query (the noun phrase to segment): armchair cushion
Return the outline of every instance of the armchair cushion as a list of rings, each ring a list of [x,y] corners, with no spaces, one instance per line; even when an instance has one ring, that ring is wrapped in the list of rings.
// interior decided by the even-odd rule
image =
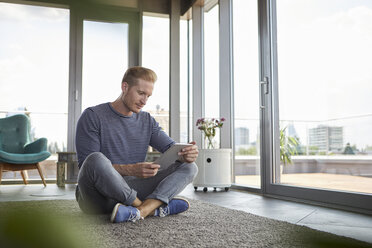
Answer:
[[[0,143],[1,145],[0,150],[10,153],[23,153],[24,149],[24,145],[30,142],[29,131],[30,127],[29,124],[29,120],[27,116],[18,114],[20,115],[16,115],[0,119]]]
[[[3,151],[0,150],[0,161],[12,164],[31,164],[35,163],[40,162],[46,159],[51,155],[48,151],[44,151],[37,153],[22,154],[10,153]]]
[[[45,138],[40,138],[36,140],[35,141],[28,144],[24,146],[24,153],[27,154],[34,153],[38,153],[43,151],[47,151],[47,139]]]

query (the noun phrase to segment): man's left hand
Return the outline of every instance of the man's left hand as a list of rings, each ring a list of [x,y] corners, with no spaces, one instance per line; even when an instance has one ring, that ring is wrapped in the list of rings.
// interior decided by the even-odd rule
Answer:
[[[196,144],[197,143],[193,141],[188,144],[192,144],[192,146],[189,146],[182,149],[178,154],[178,155],[183,156],[184,161],[188,163],[190,163],[195,162],[198,156],[198,148]]]

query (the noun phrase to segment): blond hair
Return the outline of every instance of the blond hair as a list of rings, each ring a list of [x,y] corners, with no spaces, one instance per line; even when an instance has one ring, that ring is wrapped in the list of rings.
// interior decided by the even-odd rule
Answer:
[[[156,79],[157,81],[157,76],[155,72],[153,70],[143,67],[139,66],[135,66],[130,68],[126,71],[122,80],[122,82],[127,82],[129,86],[132,86],[137,84],[138,83],[138,79],[142,79],[146,81],[149,81],[155,83]]]

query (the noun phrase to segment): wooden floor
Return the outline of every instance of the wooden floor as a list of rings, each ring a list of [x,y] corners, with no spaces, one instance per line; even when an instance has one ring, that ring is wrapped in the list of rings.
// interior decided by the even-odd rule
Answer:
[[[372,178],[357,176],[336,174],[320,173],[300,173],[296,174],[281,174],[281,183],[290,185],[306,187],[327,189],[347,191],[353,192],[368,193],[372,194]],[[253,186],[260,187],[260,175],[244,175],[242,176],[236,176],[235,178],[237,184],[240,184]]]

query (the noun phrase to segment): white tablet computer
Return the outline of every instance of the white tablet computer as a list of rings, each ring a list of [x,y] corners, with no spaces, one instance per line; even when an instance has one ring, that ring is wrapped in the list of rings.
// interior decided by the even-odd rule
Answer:
[[[158,164],[160,165],[160,169],[165,169],[175,162],[177,160],[181,160],[182,162],[182,156],[179,156],[178,153],[179,152],[184,148],[188,146],[192,146],[192,144],[180,143],[176,143],[172,146],[166,151],[157,159],[153,162],[156,164]]]

